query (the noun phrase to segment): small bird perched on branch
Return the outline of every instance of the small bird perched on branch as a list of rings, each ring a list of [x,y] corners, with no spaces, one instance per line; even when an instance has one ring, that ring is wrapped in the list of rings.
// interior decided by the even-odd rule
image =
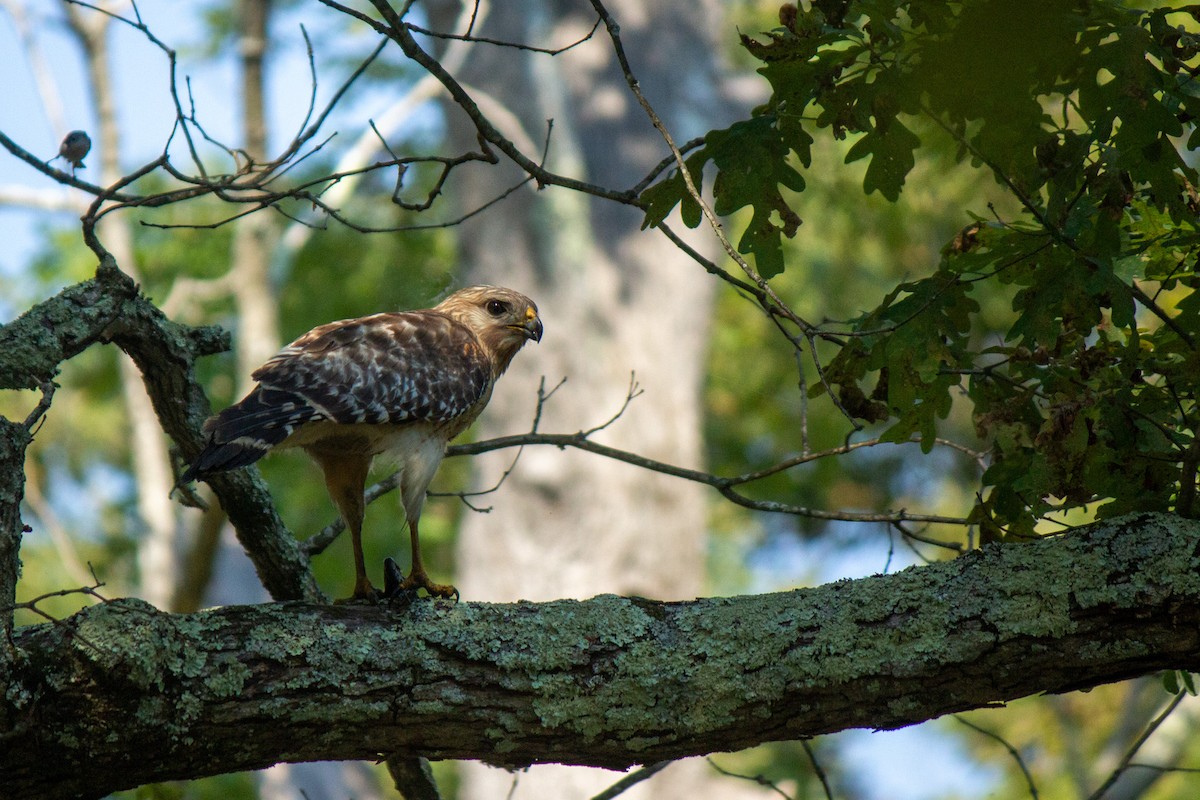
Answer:
[[[65,136],[60,146],[58,155],[72,165],[72,170],[86,168],[82,161],[90,151],[92,143],[86,132],[81,130],[73,130]]]
[[[274,449],[302,447],[322,468],[329,493],[351,533],[356,573],[353,599],[374,599],[377,595],[366,574],[361,541],[366,477],[375,455],[391,456],[399,463],[401,496],[411,537],[412,570],[400,589],[424,588],[431,596],[456,596],[454,587],[430,582],[420,556],[418,524],[427,488],[444,456],[446,444],[475,420],[489,400],[495,383],[527,340],[540,341],[544,329],[535,303],[517,291],[491,286],[474,286],[455,292],[434,308],[369,316],[320,325],[292,342],[251,375],[258,385],[243,399],[205,422],[206,445],[179,479],[179,484],[252,463]]]

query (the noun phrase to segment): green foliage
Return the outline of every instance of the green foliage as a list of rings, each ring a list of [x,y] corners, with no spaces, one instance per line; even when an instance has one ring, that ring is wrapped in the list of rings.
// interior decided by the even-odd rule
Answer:
[[[1171,694],[1179,694],[1185,691],[1190,695],[1197,696],[1197,691],[1193,674],[1189,672],[1180,670],[1181,671],[1168,671],[1163,673],[1163,685],[1167,692]]]
[[[1199,6],[1145,9],[1113,0],[1089,3],[992,0],[932,4],[885,0],[827,1],[782,9],[780,27],[742,42],[773,94],[749,119],[712,134],[686,160],[694,181],[709,173],[716,214],[751,208],[737,247],[768,278],[788,267],[784,240],[799,229],[802,194],[817,172],[814,142],[845,139],[844,161],[865,163],[862,190],[896,202],[917,166],[950,145],[962,165],[991,180],[1005,199],[960,221],[962,228],[919,275],[902,280],[878,305],[835,329],[839,344],[810,395],[832,394],[842,412],[863,424],[881,425],[883,439],[932,447],[957,399],[966,394],[978,435],[992,447],[973,517],[987,536],[1031,535],[1045,515],[1079,508],[1103,517],[1143,509],[1195,514],[1197,396],[1200,373],[1200,299],[1195,264],[1200,248],[1198,180],[1187,151],[1200,147]],[[678,203],[686,225],[700,224],[699,209],[677,171],[645,191],[646,225],[660,224]],[[1009,306],[997,315],[995,297],[1007,297]]]
[[[693,181],[698,185],[705,164],[710,161],[718,168],[714,186],[716,214],[728,215],[750,205],[753,215],[738,245],[739,252],[754,254],[762,275],[770,277],[783,272],[780,235],[793,236],[800,222],[779,190],[779,185],[798,193],[804,189],[804,179],[788,161],[790,147],[784,145],[774,117],[760,116],[736,124],[725,130],[712,131],[705,138],[704,146],[688,158],[686,162]],[[648,203],[646,225],[657,225],[681,201],[683,218],[691,228],[700,223],[700,208],[688,193],[681,172],[677,171],[672,177],[648,190],[642,198]]]

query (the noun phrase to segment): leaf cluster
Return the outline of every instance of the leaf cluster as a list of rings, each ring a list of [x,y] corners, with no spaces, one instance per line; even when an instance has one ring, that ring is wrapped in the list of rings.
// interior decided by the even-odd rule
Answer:
[[[1200,317],[1197,276],[1197,175],[1188,154],[1198,146],[1200,6],[1143,9],[1127,3],[990,0],[931,4],[885,0],[819,0],[806,9],[784,6],[777,29],[741,41],[772,89],[771,97],[746,120],[710,134],[685,160],[696,186],[709,171],[714,212],[722,216],[749,209],[736,246],[767,279],[787,268],[785,242],[800,226],[796,196],[805,190],[817,136],[848,140],[845,162],[865,161],[863,190],[895,201],[921,154],[945,145],[1006,194],[1005,212],[969,213],[928,274],[898,284],[877,307],[838,327],[823,326],[839,345],[812,394],[828,392],[856,423],[884,425],[883,438],[902,443],[916,437],[928,451],[957,397],[967,396],[978,433],[992,448],[973,518],[989,536],[1028,535],[1045,515],[1085,507],[1106,516],[1137,510],[1169,510],[1195,515]],[[686,225],[700,224],[700,207],[677,170],[643,192],[647,225],[659,224],[679,205]],[[1011,306],[998,331],[984,329],[980,301],[1000,294]]]

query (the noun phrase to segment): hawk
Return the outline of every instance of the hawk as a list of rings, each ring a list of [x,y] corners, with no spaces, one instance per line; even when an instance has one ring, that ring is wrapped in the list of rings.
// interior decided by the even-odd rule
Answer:
[[[327,489],[351,535],[356,572],[353,599],[373,599],[377,595],[366,574],[361,541],[366,477],[375,456],[392,457],[399,465],[401,495],[411,539],[411,572],[400,589],[424,588],[431,596],[456,596],[454,587],[430,582],[420,556],[418,525],[428,486],[444,456],[446,444],[475,420],[489,401],[495,383],[527,340],[541,341],[543,325],[534,302],[516,291],[492,286],[474,286],[457,291],[433,308],[375,315],[320,325],[292,342],[251,375],[258,385],[243,399],[208,420],[204,426],[206,440],[202,451],[180,477],[180,484],[253,463],[272,450],[301,447],[322,469]]]

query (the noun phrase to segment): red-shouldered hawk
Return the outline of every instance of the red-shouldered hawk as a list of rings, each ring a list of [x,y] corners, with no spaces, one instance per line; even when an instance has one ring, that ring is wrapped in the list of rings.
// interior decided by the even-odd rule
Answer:
[[[430,582],[419,554],[418,523],[428,486],[442,460],[447,443],[470,425],[488,403],[495,382],[527,340],[540,340],[544,329],[534,302],[516,291],[490,286],[473,286],[454,293],[434,308],[376,315],[324,324],[299,337],[252,374],[258,384],[244,399],[209,419],[203,427],[207,438],[204,448],[180,478],[180,483],[250,464],[275,449],[302,447],[323,470],[328,491],[351,533],[356,573],[353,598],[368,599],[377,596],[366,574],[361,541],[365,482],[374,456],[395,457],[401,474],[400,489],[411,537],[412,570],[400,588],[425,588],[431,595],[453,596],[455,588]]]

